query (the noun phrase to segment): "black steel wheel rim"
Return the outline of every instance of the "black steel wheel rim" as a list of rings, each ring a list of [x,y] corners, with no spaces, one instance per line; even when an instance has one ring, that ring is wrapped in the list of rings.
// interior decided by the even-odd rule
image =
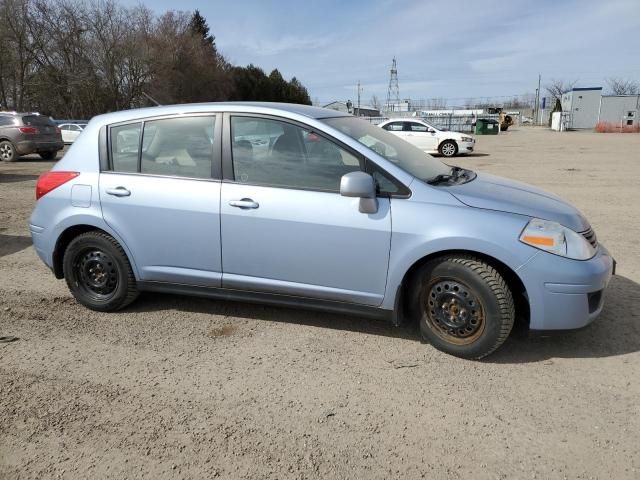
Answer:
[[[88,248],[83,250],[76,255],[73,267],[74,275],[77,285],[81,291],[93,298],[99,300],[106,300],[110,298],[114,295],[118,285],[118,268],[114,260],[105,252],[98,248]]]
[[[432,330],[447,342],[460,345],[465,345],[475,342],[482,334],[485,327],[485,310],[481,302],[472,289],[457,280],[440,278],[432,281],[426,289],[425,307],[427,315],[427,320]]]

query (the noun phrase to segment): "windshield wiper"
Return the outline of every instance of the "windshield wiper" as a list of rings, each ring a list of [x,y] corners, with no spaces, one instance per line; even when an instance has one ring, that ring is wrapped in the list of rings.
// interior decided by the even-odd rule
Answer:
[[[466,170],[460,167],[453,166],[449,174],[439,174],[425,181],[430,185],[434,185],[442,183],[454,183],[460,178],[466,175]]]
[[[446,183],[450,181],[453,177],[449,174],[439,174],[425,181],[429,184],[434,185],[442,183]]]

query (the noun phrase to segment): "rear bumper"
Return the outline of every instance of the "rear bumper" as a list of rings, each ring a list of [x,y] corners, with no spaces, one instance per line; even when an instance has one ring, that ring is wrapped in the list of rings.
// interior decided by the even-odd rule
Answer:
[[[35,153],[47,151],[58,151],[64,148],[64,144],[61,139],[56,141],[48,141],[26,140],[18,142],[15,146],[16,150],[19,155],[26,155],[31,153]]]
[[[597,318],[604,306],[604,292],[611,278],[614,268],[614,260],[602,244],[593,258],[585,261],[570,260],[541,251],[518,271],[527,291],[530,307],[530,330],[535,331],[573,330],[587,326]]]
[[[53,264],[52,259],[51,250],[49,246],[49,242],[45,234],[45,228],[31,223],[29,225],[33,246],[40,259],[51,269]]]

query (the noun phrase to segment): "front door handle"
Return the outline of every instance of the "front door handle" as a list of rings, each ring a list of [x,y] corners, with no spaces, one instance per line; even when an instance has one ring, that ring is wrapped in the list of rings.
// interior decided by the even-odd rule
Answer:
[[[235,207],[243,209],[255,209],[259,208],[259,204],[251,199],[249,198],[244,198],[240,200],[233,200],[229,201],[229,205]]]
[[[131,196],[131,192],[127,189],[125,187],[119,186],[115,188],[109,188],[105,190],[107,194],[119,197]]]

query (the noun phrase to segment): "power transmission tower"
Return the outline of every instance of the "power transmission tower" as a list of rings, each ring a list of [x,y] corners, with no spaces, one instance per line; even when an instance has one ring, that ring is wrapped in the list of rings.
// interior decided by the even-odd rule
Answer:
[[[394,57],[392,62],[392,66],[390,72],[390,77],[388,89],[387,99],[387,103],[386,107],[387,111],[392,111],[396,105],[400,105],[400,99],[398,79],[397,70],[397,65],[395,57]]]

